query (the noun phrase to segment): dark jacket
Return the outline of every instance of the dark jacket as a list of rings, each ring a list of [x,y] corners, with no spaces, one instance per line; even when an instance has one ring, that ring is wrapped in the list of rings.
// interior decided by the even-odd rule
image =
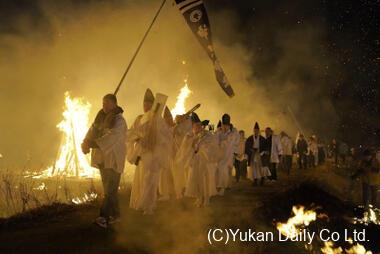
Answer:
[[[250,167],[253,154],[253,146],[254,144],[253,135],[252,135],[248,137],[245,144],[245,153],[247,154],[248,158],[248,164]],[[259,139],[259,152],[267,151],[267,144],[266,139],[262,136],[260,134]]]
[[[303,154],[307,153],[308,149],[308,145],[306,140],[304,139],[299,139],[296,146],[297,146],[297,152],[301,154]]]

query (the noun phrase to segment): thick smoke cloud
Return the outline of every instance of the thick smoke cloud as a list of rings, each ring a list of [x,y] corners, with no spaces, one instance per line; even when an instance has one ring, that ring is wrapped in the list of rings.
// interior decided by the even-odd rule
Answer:
[[[323,83],[321,66],[332,68],[326,55],[321,55],[320,42],[324,37],[323,26],[317,22],[298,27],[275,30],[272,25],[270,30],[266,29],[267,22],[271,22],[268,17],[256,15],[252,32],[247,35],[246,30],[241,29],[242,24],[238,14],[233,10],[217,7],[217,1],[207,1],[216,51],[236,94],[236,98],[230,99],[222,92],[215,80],[211,63],[192,34],[176,7],[167,3],[118,95],[120,104],[125,110],[125,114],[129,125],[142,110],[142,97],[146,88],[169,95],[168,106],[174,107],[175,98],[183,84],[183,79],[187,77],[193,94],[188,101],[187,108],[201,102],[200,117],[216,123],[224,112],[230,113],[235,127],[250,132],[255,121],[260,121],[261,127],[272,126],[277,133],[283,129],[295,137],[297,128],[288,110],[289,105],[300,122],[303,130],[309,134],[315,131],[325,135],[332,134],[333,130],[326,128],[326,123],[332,124],[336,117],[324,85],[316,86]],[[64,91],[70,91],[73,96],[83,97],[93,105],[92,118],[101,105],[102,95],[113,91],[158,5],[158,1],[143,1],[5,1],[1,7],[0,33],[0,115],[0,151],[4,156],[3,163],[10,167],[24,165],[30,156],[32,166],[49,165],[54,158],[60,141],[60,134],[55,125],[61,120]],[[304,85],[308,87],[309,96],[298,92]],[[271,51],[265,46],[266,40],[274,44]]]

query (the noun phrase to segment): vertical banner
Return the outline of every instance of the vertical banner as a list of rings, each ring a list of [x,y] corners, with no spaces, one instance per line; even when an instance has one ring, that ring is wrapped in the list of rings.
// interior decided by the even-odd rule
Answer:
[[[181,12],[189,26],[199,42],[207,53],[212,62],[214,66],[215,74],[217,80],[220,86],[229,97],[234,97],[234,92],[216,56],[212,42],[211,31],[208,16],[204,5],[202,0],[174,0],[177,6]]]

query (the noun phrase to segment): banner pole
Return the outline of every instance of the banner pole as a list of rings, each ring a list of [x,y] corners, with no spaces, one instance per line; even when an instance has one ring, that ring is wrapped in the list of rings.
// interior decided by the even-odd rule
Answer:
[[[123,82],[133,63],[143,44],[146,38],[154,24],[166,1],[167,0],[163,0],[152,21],[144,35],[134,54],[127,67],[121,78],[121,79],[114,92],[114,94],[115,96],[118,92]]]

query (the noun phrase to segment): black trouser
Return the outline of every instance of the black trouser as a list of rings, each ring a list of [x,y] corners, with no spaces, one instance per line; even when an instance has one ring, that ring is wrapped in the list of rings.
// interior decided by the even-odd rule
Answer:
[[[371,205],[376,206],[377,198],[377,186],[370,185],[366,183],[362,183],[362,188],[363,202],[366,208],[370,207],[368,206]]]
[[[333,154],[335,165],[336,167],[338,163],[338,155],[337,151],[334,151]]]
[[[304,153],[299,153],[298,164],[299,164],[299,168],[302,169],[302,168],[306,169],[307,167],[307,155]]]
[[[234,163],[235,169],[236,174],[235,175],[236,181],[239,182],[240,178],[241,177],[245,178],[247,173],[247,160],[244,160],[246,159],[240,161],[240,160],[235,159]]]
[[[101,178],[103,186],[104,193],[104,197],[102,205],[100,211],[100,216],[104,217],[107,219],[111,216],[115,218],[119,217],[120,213],[119,208],[118,195],[117,197],[119,184],[120,182],[121,174],[117,172],[112,169],[100,169]]]
[[[270,162],[269,167],[271,174],[272,175],[268,178],[272,180],[277,180],[277,163],[271,163]]]
[[[315,167],[315,158],[313,153],[311,151],[308,156],[307,163],[308,161],[308,167],[310,168]]]
[[[282,160],[283,169],[286,171],[289,176],[290,172],[292,165],[292,155],[284,155]]]

